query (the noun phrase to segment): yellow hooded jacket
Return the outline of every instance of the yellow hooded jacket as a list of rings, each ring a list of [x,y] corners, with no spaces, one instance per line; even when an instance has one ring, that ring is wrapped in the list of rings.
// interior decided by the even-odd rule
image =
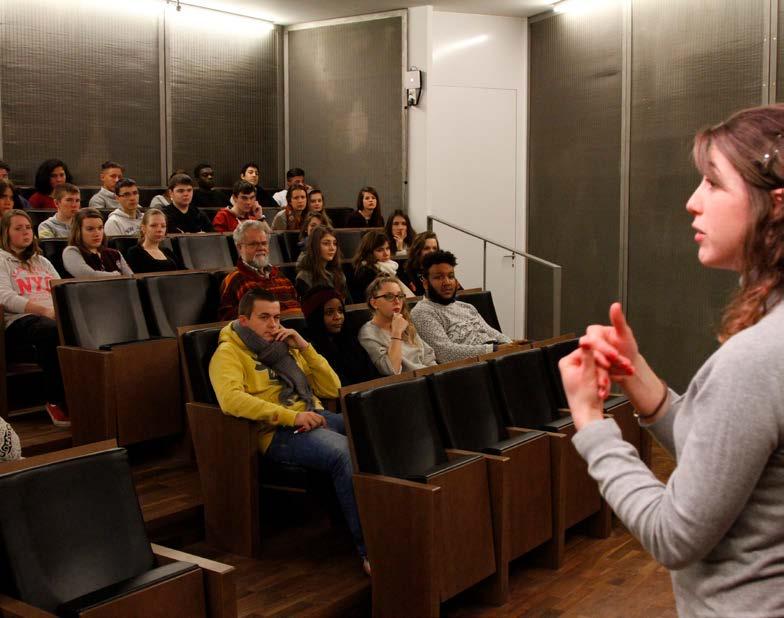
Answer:
[[[211,360],[209,368],[210,379],[221,409],[224,414],[245,418],[259,422],[259,448],[264,453],[269,446],[277,426],[293,426],[297,413],[306,410],[304,401],[298,398],[291,407],[279,404],[279,395],[283,387],[281,382],[270,376],[269,369],[257,370],[258,361],[228,324],[221,330],[218,346]],[[292,348],[290,353],[306,377],[315,396],[337,398],[340,386],[339,379],[326,360],[309,344],[303,352]],[[321,407],[321,402],[315,399],[316,406]]]

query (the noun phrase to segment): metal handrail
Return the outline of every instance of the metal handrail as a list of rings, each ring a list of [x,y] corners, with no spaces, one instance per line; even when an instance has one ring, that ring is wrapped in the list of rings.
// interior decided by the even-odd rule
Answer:
[[[440,223],[483,242],[483,289],[486,289],[487,244],[489,244],[552,269],[553,279],[553,311],[552,318],[553,328],[552,335],[556,336],[560,335],[560,325],[562,290],[562,266],[539,257],[507,246],[481,236],[452,223],[433,216],[427,215],[427,229],[432,232],[433,222]]]

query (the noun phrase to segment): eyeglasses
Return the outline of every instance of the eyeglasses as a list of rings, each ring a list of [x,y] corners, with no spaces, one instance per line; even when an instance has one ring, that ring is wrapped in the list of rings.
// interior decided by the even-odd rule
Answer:
[[[380,295],[373,297],[376,299],[380,299],[382,298],[388,302],[392,302],[395,300],[402,302],[404,302],[406,298],[406,295],[401,293],[396,295],[391,293]]]
[[[268,247],[269,245],[268,241],[264,241],[266,242],[247,242],[241,243],[245,246],[252,248]]]

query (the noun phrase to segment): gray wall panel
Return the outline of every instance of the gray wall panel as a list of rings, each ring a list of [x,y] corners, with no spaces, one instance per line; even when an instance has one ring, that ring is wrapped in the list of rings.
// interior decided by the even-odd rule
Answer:
[[[178,23],[176,13],[167,15],[166,28],[167,77],[171,110],[171,131],[174,168],[183,168],[192,172],[194,165],[205,160],[215,167],[217,184],[228,187],[238,179],[241,165],[252,160],[260,165],[263,185],[275,187],[284,185],[282,163],[279,159],[278,135],[280,94],[278,87],[278,76],[283,67],[280,52],[281,28],[268,31],[255,19],[232,18],[244,22],[242,30],[233,36],[222,29],[212,29],[209,23]]]
[[[618,266],[619,262],[622,15],[620,3],[609,3],[601,8],[577,15],[565,14],[530,24],[530,110],[528,251],[563,266],[562,331],[581,331],[590,322],[606,319],[608,304],[618,297]],[[537,338],[551,336],[552,284],[551,271],[533,264],[528,270],[527,336]]]
[[[80,3],[57,3],[38,0],[0,0],[2,15],[0,57],[3,157],[13,166],[13,180],[19,184],[31,184],[38,164],[45,158],[62,158],[69,166],[77,183],[97,186],[100,163],[112,158],[126,165],[127,173],[142,184],[157,185],[160,181],[160,155],[157,14],[124,10],[112,15]]]
[[[325,191],[329,206],[354,206],[359,188],[368,184],[378,189],[384,214],[402,206],[403,158],[402,130],[402,17],[392,17],[288,31],[289,126],[290,164],[306,169],[308,183],[319,186]]]
[[[707,270],[699,265],[685,203],[700,179],[690,163],[690,147],[694,133],[702,126],[722,120],[734,110],[760,103],[764,19],[763,0],[633,0],[631,144],[630,183],[628,312],[642,348],[652,366],[675,387],[682,389],[707,355],[717,346],[714,334],[722,308],[738,275]]]

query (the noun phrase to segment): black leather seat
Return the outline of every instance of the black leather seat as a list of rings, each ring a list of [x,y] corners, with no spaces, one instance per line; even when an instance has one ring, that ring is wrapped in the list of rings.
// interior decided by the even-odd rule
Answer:
[[[296,262],[300,253],[300,249],[298,245],[299,241],[299,231],[281,231],[277,233],[278,238],[283,250],[283,256],[286,262]]]
[[[138,236],[112,236],[108,238],[108,246],[117,250],[125,256],[130,248],[139,244],[139,240]],[[160,244],[161,247],[167,249],[172,250],[172,244],[170,239],[164,238]]]
[[[327,208],[327,213],[331,220],[334,228],[338,228],[347,227],[346,223],[356,209],[353,208]]]
[[[268,241],[269,243],[269,252],[268,259],[270,264],[275,265],[279,265],[289,261],[284,246],[284,241],[279,233],[274,233],[269,235]]]
[[[75,616],[86,609],[112,601],[125,594],[143,589],[197,569],[193,564],[178,561],[157,569],[132,481],[126,451],[116,448],[98,453],[0,475],[0,536],[2,540],[3,592],[30,605],[63,616]]]
[[[66,238],[50,238],[48,239],[39,239],[38,243],[43,256],[50,261],[62,278],[71,278],[71,276],[64,268],[62,257],[62,253],[68,242]]]
[[[227,268],[234,265],[229,248],[229,239],[222,234],[194,234],[176,236],[176,249],[183,265],[187,269],[212,269]]]
[[[363,237],[366,232],[365,230],[354,229],[342,230],[339,229],[335,231],[336,239],[341,250],[342,255],[347,258],[353,258],[357,251]]]
[[[491,292],[487,290],[463,292],[458,293],[458,300],[471,304],[475,307],[488,325],[497,330],[501,330],[499,322],[494,305]]]
[[[366,322],[372,319],[372,313],[366,305],[359,307],[353,307],[346,311],[344,327],[355,336]]]
[[[281,325],[287,328],[292,328],[298,332],[304,338],[308,340],[307,324],[303,315],[289,315],[281,317]]]
[[[143,276],[138,281],[150,328],[153,335],[167,337],[177,337],[177,327],[215,322],[217,318],[219,295],[216,279],[211,273],[203,272],[194,273],[160,274]]]

